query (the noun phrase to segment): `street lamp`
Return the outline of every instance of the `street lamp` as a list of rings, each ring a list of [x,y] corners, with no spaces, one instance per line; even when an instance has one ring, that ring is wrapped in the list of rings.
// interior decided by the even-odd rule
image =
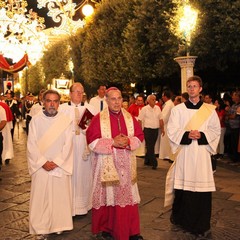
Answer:
[[[186,52],[188,56],[189,54],[189,45],[190,47],[192,33],[194,32],[196,26],[198,14],[198,12],[189,5],[187,4],[183,6],[183,14],[179,21],[179,28],[180,34],[182,34],[185,42],[186,48]]]
[[[87,17],[92,15],[94,11],[93,7],[91,6],[93,5],[87,4],[83,6],[82,9],[82,13]]]
[[[77,19],[79,20],[74,20],[73,18],[76,12],[81,8],[84,15],[87,16],[91,15],[94,11],[92,5],[88,4],[88,0],[82,0],[81,3],[77,4],[75,2],[74,4],[72,0],[37,0],[38,4],[37,7],[40,9],[44,7],[47,7],[49,11],[47,15],[52,18],[54,22],[59,24],[59,26],[55,26],[53,30],[54,35],[55,34],[64,34],[71,35],[75,33],[79,28],[83,28],[85,24],[85,20]]]
[[[178,57],[174,58],[175,61],[180,65],[181,69],[181,93],[186,92],[186,83],[188,78],[194,75],[193,69],[197,56],[190,56],[190,50],[191,38],[196,26],[198,14],[198,12],[188,4],[188,1],[185,1],[185,4],[181,7],[183,8],[179,8],[179,20],[178,24],[177,33],[176,35],[183,39],[185,44],[186,56]]]

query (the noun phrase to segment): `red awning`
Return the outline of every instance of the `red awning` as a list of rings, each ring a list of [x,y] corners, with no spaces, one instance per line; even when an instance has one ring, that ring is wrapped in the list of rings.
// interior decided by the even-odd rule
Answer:
[[[9,64],[3,56],[4,55],[0,54],[0,68],[4,71],[11,73],[14,73],[22,70],[31,63],[28,60],[28,55],[26,54],[24,54],[23,58],[19,60],[20,61],[12,65],[9,65]]]

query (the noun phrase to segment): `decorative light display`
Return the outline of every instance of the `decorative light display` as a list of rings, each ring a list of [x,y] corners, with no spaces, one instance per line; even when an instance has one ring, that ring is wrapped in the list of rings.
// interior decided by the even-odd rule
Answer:
[[[29,61],[33,64],[42,56],[44,48],[48,41],[46,36],[42,31],[45,27],[44,22],[44,18],[38,16],[38,14],[32,10],[27,11],[26,7],[28,5],[26,0],[0,0],[0,53],[6,58],[11,58],[14,63],[18,61],[27,53]]]
[[[44,7],[47,7],[49,11],[47,15],[52,18],[54,22],[59,24],[60,25],[54,27],[53,32],[55,34],[66,34],[70,35],[75,33],[79,28],[83,28],[84,24],[85,24],[85,20],[77,19],[79,20],[73,20],[73,18],[77,10],[78,10],[84,5],[85,9],[87,5],[87,14],[86,12],[84,13],[89,15],[89,10],[92,14],[93,12],[93,8],[90,4],[85,5],[84,4],[88,1],[84,0],[79,4],[73,3],[72,0],[37,0],[38,2],[38,8],[40,9]]]

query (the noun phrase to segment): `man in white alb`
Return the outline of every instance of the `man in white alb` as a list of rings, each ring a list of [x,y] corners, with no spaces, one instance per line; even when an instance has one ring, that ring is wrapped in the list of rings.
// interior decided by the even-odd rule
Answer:
[[[31,181],[30,207],[29,214],[29,226],[31,234],[37,234],[36,239],[47,239],[46,235],[52,233],[56,233],[60,234],[62,231],[71,230],[73,229],[72,213],[71,184],[71,178],[73,166],[72,130],[71,125],[71,119],[63,113],[59,113],[58,109],[60,102],[60,96],[58,92],[54,90],[47,90],[43,96],[44,111],[34,116],[31,120],[29,127],[29,132],[27,144],[28,164]]]
[[[70,88],[70,97],[71,101],[60,105],[59,111],[64,113],[72,119],[72,135],[74,158],[73,166],[72,185],[73,202],[72,207],[72,216],[79,215],[83,215],[87,214],[92,207],[92,167],[91,162],[89,158],[89,154],[86,141],[85,129],[81,129],[78,124],[84,113],[87,108],[94,116],[96,112],[95,108],[87,103],[83,107],[81,104],[83,96],[84,90],[82,84],[78,82],[73,84]]]

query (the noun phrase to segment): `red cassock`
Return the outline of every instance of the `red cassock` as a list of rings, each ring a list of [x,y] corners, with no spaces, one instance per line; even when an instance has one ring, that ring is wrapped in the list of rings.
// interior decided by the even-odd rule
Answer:
[[[107,195],[106,190],[100,180],[99,176],[95,177],[100,173],[96,170],[98,160],[97,155],[98,149],[106,149],[107,154],[113,154],[115,166],[119,174],[122,171],[131,172],[129,165],[129,160],[127,152],[132,150],[115,149],[115,154],[111,148],[111,143],[112,139],[103,139],[101,134],[100,121],[100,114],[97,114],[92,120],[86,134],[88,144],[91,144],[95,140],[99,139],[94,150],[95,156],[93,159],[93,176],[100,186],[95,188],[93,194],[92,224],[92,232],[95,234],[103,231],[108,232],[113,236],[115,240],[128,240],[130,236],[140,234],[140,226],[138,204],[135,200],[132,193],[132,187],[131,178],[127,175],[131,175],[131,173],[127,173],[122,182],[121,179],[119,186],[114,187],[114,205],[108,207],[105,203],[105,199]],[[113,138],[121,133],[127,135],[127,129],[123,115],[118,116],[110,114],[111,129],[112,137]],[[134,136],[129,138],[133,144],[137,148],[144,137],[141,127],[134,117],[132,117],[134,125]],[[122,159],[123,166],[119,166],[120,159]],[[135,147],[130,144],[131,149]]]
[[[138,117],[139,113],[139,112],[142,108],[143,107],[145,106],[143,105],[138,105],[134,103],[135,104],[131,104],[129,107],[128,112],[131,113],[132,116],[137,117]]]

